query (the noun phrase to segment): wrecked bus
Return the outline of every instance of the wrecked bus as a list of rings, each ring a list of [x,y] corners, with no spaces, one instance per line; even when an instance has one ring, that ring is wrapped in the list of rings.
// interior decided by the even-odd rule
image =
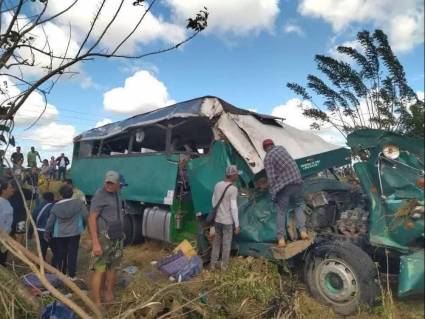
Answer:
[[[84,132],[75,138],[71,173],[76,185],[90,198],[102,183],[105,172],[111,169],[118,171],[124,176],[128,185],[121,193],[125,203],[125,228],[127,244],[136,243],[148,238],[175,243],[188,238],[198,240],[198,249],[202,252],[207,251],[207,242],[204,235],[203,219],[210,210],[214,185],[222,179],[227,165],[236,163],[242,172],[239,182],[239,209],[241,232],[234,240],[234,248],[239,255],[263,256],[272,260],[289,259],[303,262],[305,279],[311,293],[322,302],[331,305],[339,314],[353,313],[361,303],[372,303],[379,292],[378,271],[374,262],[391,264],[390,271],[399,274],[399,296],[423,292],[423,253],[424,203],[423,199],[424,151],[423,141],[374,130],[360,130],[349,135],[347,148],[330,144],[313,134],[293,128],[279,118],[238,108],[216,97],[207,96],[172,105]],[[314,241],[300,244],[301,248],[289,255],[275,250],[275,208],[268,193],[263,165],[264,153],[261,142],[266,138],[272,138],[277,145],[283,145],[296,160],[304,179],[305,206],[309,227],[315,234]],[[354,169],[360,184],[344,183],[334,174],[329,177],[319,177],[318,173],[351,163],[352,156],[357,159]],[[294,243],[299,242],[290,218],[287,231]]]

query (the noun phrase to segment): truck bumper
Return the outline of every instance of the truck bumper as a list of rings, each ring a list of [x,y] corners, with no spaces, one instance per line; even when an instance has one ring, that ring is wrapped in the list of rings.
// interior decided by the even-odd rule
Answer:
[[[411,295],[420,294],[424,294],[424,251],[423,249],[410,254],[402,256],[400,259],[400,269],[398,289],[398,297],[405,297]]]

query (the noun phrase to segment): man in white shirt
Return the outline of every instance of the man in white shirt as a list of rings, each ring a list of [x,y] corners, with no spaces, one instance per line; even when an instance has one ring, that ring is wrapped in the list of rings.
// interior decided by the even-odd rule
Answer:
[[[238,234],[240,232],[237,201],[238,191],[237,187],[233,185],[239,178],[240,172],[236,165],[231,165],[226,168],[226,175],[224,180],[219,182],[215,186],[212,201],[213,208],[218,204],[214,225],[215,233],[212,245],[211,262],[211,269],[216,268],[221,250],[221,267],[225,269],[229,260],[233,233]],[[219,202],[222,197],[221,203]]]

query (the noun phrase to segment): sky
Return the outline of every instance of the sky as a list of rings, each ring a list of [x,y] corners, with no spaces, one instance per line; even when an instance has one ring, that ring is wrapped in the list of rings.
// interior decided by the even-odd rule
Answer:
[[[71,156],[73,138],[85,130],[178,102],[206,95],[217,96],[236,106],[286,118],[286,123],[304,130],[309,130],[310,122],[302,116],[297,97],[285,86],[287,82],[305,83],[307,74],[317,74],[313,58],[315,54],[335,55],[335,47],[344,44],[354,45],[357,31],[381,29],[388,35],[392,47],[405,69],[409,84],[423,99],[424,83],[424,5],[422,0],[227,0],[161,0],[150,12],[142,26],[120,51],[126,54],[134,54],[172,45],[184,39],[189,33],[185,28],[185,20],[205,6],[210,13],[207,29],[188,43],[174,51],[137,60],[99,58],[79,65],[72,70],[76,72],[71,78],[63,77],[47,97],[47,108],[41,120],[28,129],[41,112],[44,104],[41,94],[33,94],[16,116],[15,137],[25,153],[33,144],[44,158],[64,152]],[[67,34],[72,28],[72,39],[67,52],[75,52],[82,40],[99,2],[95,0],[83,0],[65,16],[51,22],[45,28],[55,52],[64,52],[67,42]],[[119,41],[143,11],[131,5],[132,1],[126,1],[124,10],[108,33],[103,45],[106,49]],[[324,130],[317,133],[327,140],[337,143],[343,142],[333,131]],[[49,3],[48,12],[53,14],[70,0]],[[112,14],[118,1],[112,1],[105,11],[105,18],[100,23],[106,23],[107,14]],[[34,68],[25,71],[35,79],[43,70]]]

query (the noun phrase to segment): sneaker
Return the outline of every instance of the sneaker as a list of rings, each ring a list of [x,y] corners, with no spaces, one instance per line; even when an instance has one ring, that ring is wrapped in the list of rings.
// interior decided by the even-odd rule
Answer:
[[[278,240],[277,247],[280,248],[284,248],[286,245],[286,243],[284,239],[283,238],[279,238]]]
[[[305,230],[300,232],[300,236],[302,240],[308,240],[309,238],[309,236]]]

